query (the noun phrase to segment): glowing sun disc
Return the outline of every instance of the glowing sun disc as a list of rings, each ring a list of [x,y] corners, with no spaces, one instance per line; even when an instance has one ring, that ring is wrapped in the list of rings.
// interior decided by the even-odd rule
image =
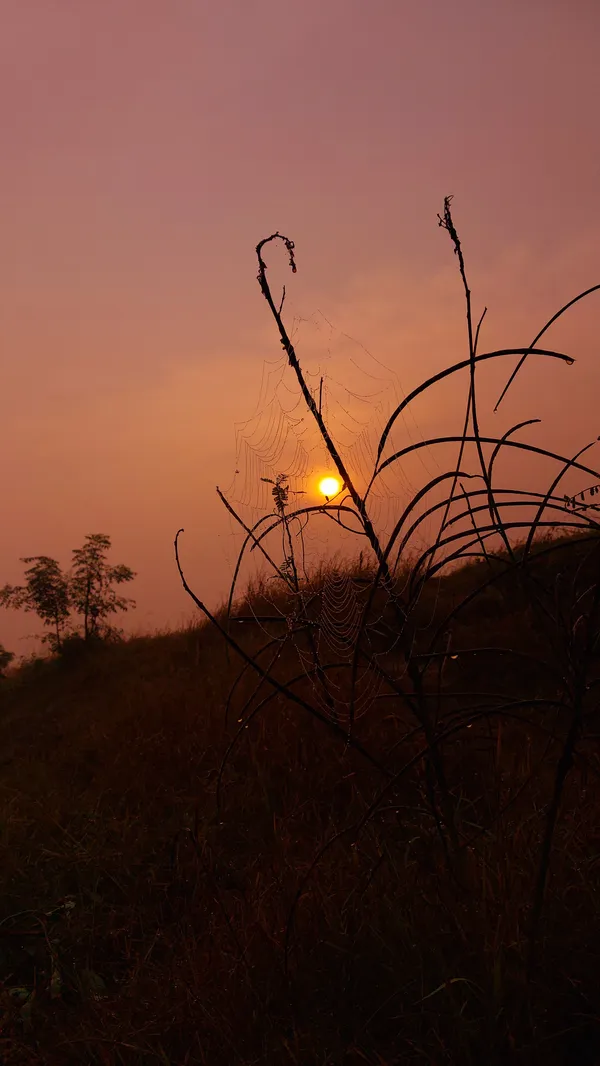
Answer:
[[[319,490],[322,495],[330,498],[336,496],[340,490],[341,484],[337,478],[330,476],[326,476],[319,483]]]

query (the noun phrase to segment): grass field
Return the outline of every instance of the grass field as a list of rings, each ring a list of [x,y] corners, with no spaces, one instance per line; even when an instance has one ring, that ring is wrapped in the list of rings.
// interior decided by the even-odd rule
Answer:
[[[323,723],[278,693],[253,715],[222,766],[227,747],[268,689],[247,669],[226,704],[240,664],[209,625],[97,647],[71,659],[30,662],[3,681],[0,693],[0,899],[1,1063],[6,1064],[208,1064],[325,1064],[492,1063],[600,1063],[600,851],[599,752],[594,680],[600,675],[595,634],[589,635],[583,730],[565,783],[552,845],[535,965],[527,971],[531,915],[545,822],[570,720],[563,697],[581,626],[572,609],[576,591],[598,582],[598,547],[573,540],[542,556],[534,580],[555,603],[554,623],[533,623],[531,592],[513,572],[479,596],[456,617],[451,639],[461,653],[432,670],[431,699],[445,739],[441,745],[460,847],[449,859],[430,803],[434,790],[408,706],[398,694],[384,689],[355,723],[354,735],[371,755],[398,775],[382,795],[382,772]],[[461,567],[423,595],[415,628],[417,645],[482,576],[485,562]],[[255,655],[267,640],[257,626],[239,626],[241,644]],[[273,670],[283,683],[299,671],[291,651],[284,650]],[[306,678],[293,689],[310,701],[312,687]],[[242,609],[261,606],[256,588]]]

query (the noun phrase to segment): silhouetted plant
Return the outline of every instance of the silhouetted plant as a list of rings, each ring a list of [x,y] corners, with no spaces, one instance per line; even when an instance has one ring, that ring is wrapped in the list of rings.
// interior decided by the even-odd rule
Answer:
[[[49,644],[53,652],[61,652],[65,641],[72,637],[77,641],[78,635],[70,622],[72,612],[83,617],[83,640],[88,641],[117,637],[121,631],[109,624],[108,617],[120,611],[126,611],[135,604],[135,600],[118,596],[113,586],[131,581],[136,575],[130,568],[122,564],[111,566],[105,559],[111,545],[110,537],[103,534],[88,534],[82,548],[73,550],[73,568],[65,575],[56,560],[45,556],[26,557],[20,561],[34,564],[25,573],[27,583],[23,586],[5,585],[0,591],[0,606],[34,612],[52,631],[41,638],[43,642]]]
[[[402,786],[411,781],[436,833],[443,858],[459,893],[468,892],[479,875],[477,846],[527,791],[543,766],[540,762],[510,797],[502,793],[501,728],[539,731],[548,738],[543,765],[557,752],[529,917],[529,970],[533,964],[556,824],[568,771],[581,754],[579,746],[594,716],[600,622],[599,541],[595,504],[585,505],[585,495],[596,496],[600,474],[581,461],[585,447],[571,459],[518,439],[519,432],[539,420],[530,419],[491,436],[482,431],[477,391],[478,372],[491,360],[521,358],[496,405],[496,411],[525,358],[574,363],[568,354],[536,346],[547,330],[567,309],[600,287],[596,285],[570,300],[545,324],[530,345],[477,352],[484,311],[475,325],[463,251],[447,196],[438,224],[448,233],[456,255],[466,303],[468,356],[425,380],[396,407],[381,434],[372,475],[364,492],[360,492],[307,384],[283,317],[285,289],[277,302],[268,283],[264,248],[280,239],[287,250],[292,273],[296,271],[294,242],[277,232],[257,244],[258,280],[301,394],[344,489],[339,499],[312,506],[289,507],[288,479],[281,473],[274,488],[275,510],[248,526],[219,489],[219,496],[245,533],[234,573],[225,622],[217,618],[188,586],[179,557],[179,530],[175,538],[175,557],[184,588],[246,665],[231,689],[233,702],[240,678],[251,668],[260,679],[236,715],[240,725],[225,754],[219,778],[242,735],[278,696],[322,722],[381,773],[382,783],[360,820],[332,834],[303,878],[290,913],[285,942],[285,971],[295,911],[320,858],[342,837],[355,843],[398,798]],[[353,628],[349,654],[340,660],[326,657],[328,619],[323,584],[300,575],[290,532],[295,523],[300,531],[318,514],[330,517],[368,543],[374,566],[348,585],[361,617]],[[418,397],[465,370],[469,374],[463,433],[437,436],[391,451],[391,434],[400,417]],[[424,448],[446,450],[456,445],[456,460],[424,484],[405,505],[390,536],[379,535],[369,509],[371,490],[384,471]],[[272,612],[254,614],[266,637],[257,652],[233,635],[235,594],[243,560],[250,551],[258,552],[285,587]],[[529,611],[539,650],[532,652],[503,642],[480,648],[460,646],[461,621],[470,612],[499,596]],[[559,466],[546,492],[497,485],[497,458],[507,452],[543,456]],[[484,681],[464,689],[452,670],[453,662],[471,669],[475,655],[513,665],[502,671],[514,691],[489,692]],[[396,740],[379,753],[367,749],[355,732],[358,709],[375,711],[385,699],[387,729],[396,728]],[[549,554],[574,549],[590,553],[576,568],[568,589],[547,586],[544,565]],[[480,795],[466,799],[471,785],[458,752],[474,750],[478,744],[489,754],[490,778]],[[471,562],[472,585],[444,611],[438,604],[444,574],[449,582],[457,565]],[[566,496],[559,483],[576,472],[594,480],[594,487]],[[426,549],[415,550],[416,537],[435,519],[438,530]],[[301,669],[285,678],[277,666],[289,651]],[[282,537],[283,562],[279,564],[267,541],[274,533]],[[473,445],[477,464],[470,470],[466,455]]]
[[[111,615],[121,611],[126,611],[136,603],[133,599],[118,596],[112,586],[131,581],[136,575],[132,569],[122,564],[111,566],[105,558],[111,546],[110,536],[102,534],[87,534],[82,548],[73,550],[73,565],[69,583],[70,601],[75,613],[83,617],[83,636],[86,641],[98,637],[106,637],[116,632],[107,620]]]
[[[42,637],[43,642],[49,644],[54,652],[60,649],[63,636],[69,617],[69,591],[68,578],[62,571],[59,564],[56,560],[46,556],[23,557],[22,562],[35,564],[25,571],[26,582],[24,586],[5,585],[0,591],[0,606],[23,610],[36,613],[45,626],[52,627],[52,631]]]

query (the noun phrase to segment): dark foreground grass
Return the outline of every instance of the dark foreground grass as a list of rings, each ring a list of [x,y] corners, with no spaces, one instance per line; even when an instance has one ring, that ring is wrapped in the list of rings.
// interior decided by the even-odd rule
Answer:
[[[380,773],[312,717],[278,695],[244,729],[223,769],[220,810],[215,804],[219,768],[256,680],[244,674],[225,720],[226,699],[238,668],[216,632],[201,624],[187,631],[101,647],[69,663],[54,661],[24,668],[2,687],[0,722],[0,961],[1,1001],[0,1063],[103,1066],[300,1064],[308,1066],[419,1063],[591,1064],[600,1061],[600,817],[598,748],[592,718],[567,782],[552,852],[536,968],[527,976],[528,931],[544,823],[565,727],[558,714],[536,714],[533,701],[555,691],[557,680],[526,660],[474,652],[447,662],[439,693],[444,715],[490,691],[531,700],[527,718],[484,719],[448,742],[444,753],[462,830],[461,864],[450,872],[429,807],[421,762],[415,761],[360,833],[355,828],[382,785]],[[517,588],[499,586],[463,612],[453,635],[462,648],[506,647],[559,661],[532,627],[530,604]],[[401,699],[383,694],[356,723],[357,738],[382,760],[400,743],[407,765],[420,749]],[[429,625],[463,595],[480,571],[470,566],[450,576],[422,608]],[[575,546],[543,563],[552,579],[582,565]],[[245,645],[255,652],[265,635],[242,626]],[[278,667],[282,680],[295,666],[284,657]]]

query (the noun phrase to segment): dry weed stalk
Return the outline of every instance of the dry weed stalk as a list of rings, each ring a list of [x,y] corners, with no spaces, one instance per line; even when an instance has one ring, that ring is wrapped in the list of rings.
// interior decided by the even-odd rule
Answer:
[[[496,827],[541,768],[536,766],[516,794],[492,807],[489,795],[478,799],[482,819],[476,833],[464,817],[464,786],[449,755],[458,742],[473,745],[485,731],[500,755],[500,723],[516,724],[523,732],[541,729],[560,750],[553,777],[530,912],[529,967],[533,965],[554,836],[565,783],[594,707],[591,677],[599,640],[600,584],[592,580],[582,592],[574,578],[570,598],[547,590],[539,573],[545,557],[566,547],[557,532],[587,533],[592,553],[598,553],[596,504],[585,505],[585,494],[596,495],[600,474],[581,461],[585,448],[570,459],[515,438],[537,419],[520,422],[499,436],[482,433],[477,394],[478,372],[491,360],[521,358],[496,404],[496,410],[527,357],[573,364],[568,354],[536,346],[551,325],[574,304],[599,288],[596,284],[565,304],[544,326],[529,345],[477,353],[484,310],[475,326],[462,246],[451,213],[451,197],[446,197],[439,223],[453,243],[465,296],[469,356],[432,376],[415,388],[392,413],[380,438],[371,479],[361,494],[328,428],[321,406],[313,397],[283,319],[285,287],[278,303],[270,290],[264,253],[271,242],[282,241],[288,253],[290,269],[296,271],[294,243],[278,231],[257,244],[258,280],[304,401],[343,486],[340,500],[312,506],[290,507],[284,474],[274,487],[275,510],[248,526],[219,489],[219,497],[245,534],[231,586],[226,623],[220,622],[188,586],[179,558],[179,530],[175,539],[176,561],[185,590],[245,664],[230,695],[250,668],[259,678],[237,716],[241,724],[228,749],[220,772],[247,726],[277,697],[311,714],[380,772],[383,783],[358,822],[335,833],[320,850],[298,891],[289,917],[285,947],[286,963],[294,913],[308,879],[327,849],[344,834],[354,841],[394,798],[415,767],[422,766],[422,792],[451,873],[464,890],[471,890],[464,860],[478,839]],[[311,585],[297,559],[291,529],[302,530],[317,514],[326,515],[367,542],[374,562],[369,576],[361,576],[361,617],[347,661],[325,660],[318,644],[320,590]],[[547,637],[552,654],[539,656],[506,646],[461,647],[454,635],[464,614],[500,588],[510,586],[525,597],[535,626]],[[423,485],[406,504],[387,540],[380,539],[369,511],[369,496],[381,473],[423,448],[444,448],[457,445],[456,463]],[[392,430],[405,410],[418,398],[466,369],[469,381],[463,431],[407,445],[387,455]],[[275,612],[254,614],[270,637],[257,651],[248,651],[231,629],[237,584],[243,560],[249,551],[259,551],[286,594]],[[510,695],[462,689],[445,670],[450,661],[470,662],[474,655],[512,660],[543,680],[539,695],[517,690]],[[373,753],[355,736],[359,679],[368,673],[381,686],[376,698],[392,702],[399,738],[386,752]],[[559,466],[546,492],[498,487],[495,475],[499,457],[508,450],[545,457]],[[473,559],[483,560],[483,577],[427,629],[418,614],[429,594],[436,604],[441,573]],[[392,620],[386,624],[398,665],[392,669],[373,643],[374,622],[387,610]],[[431,518],[439,519],[437,534],[428,548],[406,563],[413,538]],[[300,649],[311,664],[287,679],[276,672],[288,649]],[[560,482],[574,470],[594,479],[594,485],[570,497],[560,490]],[[279,564],[266,541],[274,532],[282,535],[283,560]],[[334,693],[330,678],[343,674],[344,708]],[[475,445],[477,469],[467,469],[467,446]],[[556,538],[542,547],[533,543],[542,530]],[[309,680],[313,695],[304,695]]]

